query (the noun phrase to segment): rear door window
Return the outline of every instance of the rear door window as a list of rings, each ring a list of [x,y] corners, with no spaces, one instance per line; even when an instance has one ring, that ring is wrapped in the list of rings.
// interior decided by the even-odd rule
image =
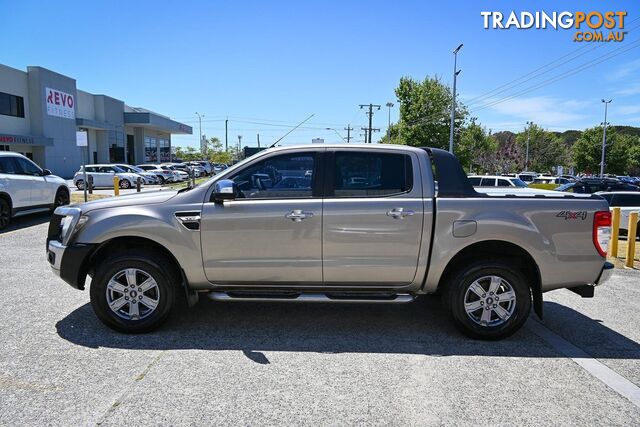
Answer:
[[[14,174],[18,173],[18,169],[13,157],[5,156],[1,157],[0,158],[0,173],[9,174]]]
[[[413,184],[413,173],[411,159],[409,155],[396,153],[373,153],[338,151],[335,155],[333,181],[333,197],[381,197],[405,193],[411,191]]]
[[[511,185],[509,181],[505,179],[498,179],[497,182],[497,186],[500,187],[510,187]]]
[[[472,186],[479,186],[481,181],[481,178],[477,177],[470,177],[469,180],[470,181]]]
[[[481,181],[480,186],[487,187],[491,187],[495,186],[495,178],[482,178]]]

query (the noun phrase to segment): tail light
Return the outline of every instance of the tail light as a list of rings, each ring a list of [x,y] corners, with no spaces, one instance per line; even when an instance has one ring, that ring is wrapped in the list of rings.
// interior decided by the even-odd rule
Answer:
[[[594,214],[593,231],[593,242],[596,249],[601,256],[606,257],[608,249],[609,242],[611,235],[611,213],[608,211],[599,211]]]

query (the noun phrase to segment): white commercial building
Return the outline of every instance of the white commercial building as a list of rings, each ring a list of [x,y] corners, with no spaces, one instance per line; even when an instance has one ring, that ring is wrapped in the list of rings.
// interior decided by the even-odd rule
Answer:
[[[70,178],[79,168],[83,159],[88,163],[105,163],[112,162],[136,164],[171,161],[171,134],[192,134],[192,127],[143,108],[130,107],[120,100],[104,95],[96,95],[77,89],[74,79],[41,67],[29,66],[26,72],[0,64],[0,151],[13,151],[21,153],[32,159],[42,167],[49,169],[55,174]],[[88,147],[76,147],[76,134],[79,130],[88,132]]]

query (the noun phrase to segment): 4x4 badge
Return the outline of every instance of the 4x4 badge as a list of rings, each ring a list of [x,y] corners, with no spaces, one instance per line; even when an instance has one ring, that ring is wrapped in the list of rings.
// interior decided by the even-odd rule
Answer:
[[[563,218],[566,220],[578,220],[576,219],[585,220],[587,217],[587,211],[561,211],[555,216],[558,217]]]

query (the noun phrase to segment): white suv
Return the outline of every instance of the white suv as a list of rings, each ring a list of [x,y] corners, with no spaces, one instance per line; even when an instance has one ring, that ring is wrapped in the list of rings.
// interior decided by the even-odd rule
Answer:
[[[69,204],[70,198],[70,191],[64,179],[54,175],[47,169],[42,169],[26,157],[17,153],[9,152],[0,152],[0,229],[6,228],[12,217],[53,209],[58,206]]]

